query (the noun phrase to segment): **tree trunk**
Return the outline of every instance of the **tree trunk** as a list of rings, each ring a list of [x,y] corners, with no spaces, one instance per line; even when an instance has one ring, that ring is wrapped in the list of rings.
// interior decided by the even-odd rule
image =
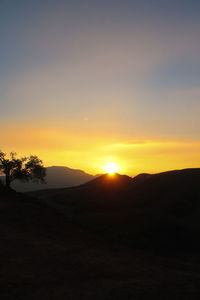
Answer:
[[[9,172],[6,172],[5,176],[6,174],[6,188],[9,189],[10,189],[10,185],[11,181],[10,180],[10,176]]]

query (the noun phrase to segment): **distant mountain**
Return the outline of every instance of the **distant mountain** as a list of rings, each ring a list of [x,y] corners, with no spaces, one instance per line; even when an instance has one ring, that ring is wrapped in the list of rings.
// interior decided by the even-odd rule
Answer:
[[[67,167],[57,166],[51,166],[53,167],[48,167],[46,168],[47,172],[47,175],[45,179],[46,180],[46,184],[30,182],[26,183],[27,182],[22,182],[17,180],[12,183],[12,188],[19,192],[25,192],[44,189],[58,188],[69,187],[79,185],[87,182],[95,178],[95,176],[88,174],[81,170],[73,169]]]
[[[87,183],[74,188],[58,189],[50,191],[39,191],[32,194],[59,209],[69,217],[78,222],[106,236],[131,244],[143,245],[141,247],[161,248],[167,251],[169,249],[200,249],[200,243],[198,237],[200,233],[200,169],[187,169],[165,172],[152,175],[146,174],[142,174],[132,179],[128,176],[116,175],[112,177],[108,175],[101,176]]]

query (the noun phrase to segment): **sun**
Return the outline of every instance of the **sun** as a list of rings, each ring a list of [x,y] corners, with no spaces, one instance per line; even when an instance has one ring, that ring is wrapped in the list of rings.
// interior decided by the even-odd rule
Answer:
[[[109,174],[109,175],[113,175],[118,172],[119,168],[115,163],[107,163],[104,167],[105,172]]]

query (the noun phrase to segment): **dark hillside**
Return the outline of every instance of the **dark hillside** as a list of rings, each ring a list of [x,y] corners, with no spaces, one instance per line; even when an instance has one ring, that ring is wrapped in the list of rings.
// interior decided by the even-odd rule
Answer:
[[[200,178],[200,169],[186,169],[188,170],[171,171],[153,175],[142,175],[136,178],[137,184],[134,179],[118,175],[111,177],[105,175],[79,187],[68,189],[54,190],[50,193],[43,191],[34,194],[36,196],[52,204],[74,220],[91,228],[101,233],[105,236],[116,239],[120,242],[124,242],[130,245],[135,245],[155,249],[162,249],[165,251],[177,251],[200,250],[200,243],[197,237],[200,233],[200,192],[199,188]]]
[[[100,190],[123,190],[121,189],[125,190],[128,186],[130,186],[132,182],[132,178],[126,175],[122,175],[115,173],[114,175],[110,175],[108,174],[102,175],[90,181],[82,186],[82,187],[86,188],[90,187],[99,189]]]
[[[143,173],[141,174],[140,174],[134,177],[133,180],[133,184],[134,186],[138,185],[142,183],[148,179],[152,176],[151,174]]]

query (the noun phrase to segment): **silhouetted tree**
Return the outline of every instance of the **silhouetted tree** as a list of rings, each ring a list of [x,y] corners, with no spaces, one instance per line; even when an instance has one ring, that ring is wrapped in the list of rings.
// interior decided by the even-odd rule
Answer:
[[[7,188],[10,188],[11,182],[12,182],[16,179],[18,179],[23,181],[27,181],[41,182],[45,183],[46,170],[43,165],[41,160],[36,156],[24,157],[20,158],[16,158],[16,153],[12,152],[10,153],[9,158],[6,153],[0,151],[0,173],[4,174],[5,176],[5,183]]]

